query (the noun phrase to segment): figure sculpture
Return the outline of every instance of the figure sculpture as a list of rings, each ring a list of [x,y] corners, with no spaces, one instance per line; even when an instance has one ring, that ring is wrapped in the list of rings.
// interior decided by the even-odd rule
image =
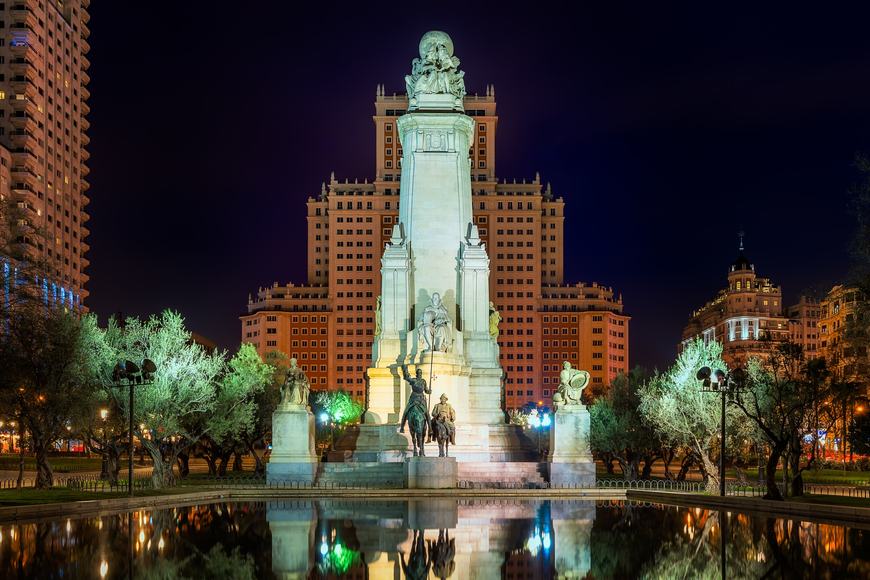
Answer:
[[[499,323],[501,322],[502,318],[499,312],[495,307],[491,300],[489,303],[489,333],[493,340],[497,341],[499,334]]]
[[[411,545],[408,561],[406,562],[404,553],[400,552],[401,566],[406,580],[424,580],[428,578],[430,570],[432,566],[432,561],[428,556],[424,538],[424,534],[422,530],[414,530]]]
[[[554,408],[557,410],[562,407],[582,406],[582,392],[589,382],[591,376],[588,372],[583,370],[573,369],[570,362],[566,361],[563,364],[563,369],[560,373],[560,383],[558,387],[557,392],[553,397]]]
[[[451,332],[450,328],[451,322],[447,309],[443,303],[439,293],[435,292],[432,296],[430,303],[425,309],[418,323],[418,333],[424,347],[424,351],[448,352],[451,344]]]
[[[424,444],[427,432],[427,428],[431,423],[426,395],[432,393],[422,375],[422,370],[417,368],[415,378],[409,375],[406,365],[402,365],[403,377],[411,387],[412,392],[401,418],[399,432],[403,434],[407,422],[410,426],[410,430],[414,456],[425,456]]]
[[[381,335],[382,331],[382,297],[378,296],[376,301],[375,322],[375,327],[374,336],[376,337]]]
[[[297,358],[291,358],[290,363],[285,380],[281,387],[280,394],[280,404],[284,405],[308,408],[309,402],[310,384],[309,380],[303,370],[297,366]]]
[[[438,578],[442,580],[446,579],[452,576],[456,568],[455,557],[456,553],[455,538],[450,538],[448,529],[439,529],[438,541],[428,540],[429,558],[432,564],[432,573]]]
[[[421,94],[450,94],[458,99],[462,99],[466,93],[464,82],[464,72],[458,70],[460,62],[458,58],[453,55],[453,42],[446,33],[439,31],[430,31],[425,33],[420,42],[419,49],[420,58],[415,58],[412,62],[412,69],[411,74],[406,76],[406,88],[409,100]]]
[[[455,445],[455,426],[454,424],[456,417],[455,409],[449,404],[447,394],[442,394],[440,398],[440,402],[433,407],[432,414],[430,437],[434,437],[438,443],[439,451],[439,457],[447,457],[449,445]]]

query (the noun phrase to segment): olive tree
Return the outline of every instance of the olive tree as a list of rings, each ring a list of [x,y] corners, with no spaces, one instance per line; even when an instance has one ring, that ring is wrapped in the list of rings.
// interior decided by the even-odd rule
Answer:
[[[701,390],[701,385],[696,377],[697,371],[703,366],[728,371],[721,357],[722,347],[718,342],[712,341],[706,344],[701,338],[687,343],[671,368],[662,373],[658,373],[639,390],[640,412],[654,427],[667,445],[689,448],[698,460],[701,472],[708,490],[715,492],[719,486],[719,478],[713,456],[720,438],[720,400],[718,396]],[[728,423],[733,426],[738,412],[730,405],[727,411]]]
[[[152,480],[156,487],[173,483],[175,478],[173,471],[178,455],[206,436],[220,441],[251,424],[254,410],[253,395],[263,388],[272,372],[271,367],[262,363],[252,345],[243,345],[235,356],[227,362],[224,352],[208,352],[193,341],[181,315],[168,310],[144,321],[129,317],[121,327],[113,320],[106,331],[106,342],[114,350],[115,360],[129,360],[137,363],[147,358],[153,361],[157,367],[152,382],[134,387],[133,432],[151,457],[153,464]],[[105,365],[102,374],[104,387],[124,414],[130,416],[127,386],[118,387],[113,383],[111,366]]]

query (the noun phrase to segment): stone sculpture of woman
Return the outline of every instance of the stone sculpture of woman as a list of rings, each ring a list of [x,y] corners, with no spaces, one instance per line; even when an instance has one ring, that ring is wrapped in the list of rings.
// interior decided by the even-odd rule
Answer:
[[[307,408],[309,403],[310,382],[303,370],[298,367],[296,358],[291,358],[285,381],[281,387],[280,396],[280,404],[283,406],[290,406]]]
[[[499,334],[499,323],[501,322],[502,318],[500,314],[491,301],[489,303],[489,333],[493,340],[497,341]]]

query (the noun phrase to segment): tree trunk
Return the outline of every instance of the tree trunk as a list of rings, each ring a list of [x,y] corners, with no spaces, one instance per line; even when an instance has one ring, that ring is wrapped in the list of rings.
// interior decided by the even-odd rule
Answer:
[[[109,484],[113,486],[118,486],[118,477],[120,469],[120,458],[117,447],[114,444],[109,446],[106,452],[107,454],[107,472]]]
[[[49,489],[53,487],[53,473],[50,465],[48,461],[48,447],[50,443],[44,445],[41,441],[37,444],[34,438],[36,461],[37,476],[36,483],[36,488],[41,489]]]
[[[203,454],[203,459],[205,459],[207,463],[210,476],[217,476],[217,470],[216,459],[213,455],[208,453]]]
[[[804,495],[804,488],[802,475],[802,471],[800,467],[800,463],[802,455],[802,448],[799,436],[792,439],[792,444],[788,456],[788,460],[791,464],[791,471],[793,477],[790,483],[790,492],[792,497],[800,497]]]
[[[234,453],[234,456],[232,470],[234,472],[243,472],[243,467],[242,454],[238,451]]]
[[[255,475],[261,475],[265,473],[265,466],[259,454],[254,447],[252,443],[245,441],[249,451],[253,457],[255,462]]]
[[[705,453],[701,453],[700,456],[701,459],[700,466],[705,485],[706,491],[712,494],[718,494],[720,481],[717,466],[716,467]]]
[[[614,460],[612,454],[608,453],[602,453],[602,459],[604,464],[608,475],[614,475],[614,467],[613,462]]]
[[[20,431],[19,434],[19,466],[17,479],[16,484],[16,489],[21,489],[23,485],[23,480],[25,464],[25,453],[23,443],[23,438]],[[21,424],[19,421],[19,425]]]
[[[782,501],[783,497],[777,485],[776,476],[777,467],[781,456],[785,448],[785,443],[776,443],[771,446],[771,451],[766,464],[766,483],[767,491],[764,498],[773,500]]]
[[[623,473],[623,479],[629,481],[638,479],[639,462],[640,463],[639,458],[631,458],[627,459],[618,459],[621,468]]]
[[[640,478],[646,480],[650,479],[651,475],[652,467],[657,458],[648,456],[644,458],[644,465],[641,473]]]
[[[181,478],[185,478],[189,475],[190,471],[189,464],[190,455],[188,451],[178,453],[177,460],[179,468],[179,475]]]
[[[231,456],[231,452],[223,452],[219,457],[218,471],[217,475],[220,477],[226,476],[227,470]]]
[[[160,489],[166,486],[171,486],[174,482],[173,464],[175,460],[174,456],[168,463],[164,459],[159,445],[152,440],[142,438],[143,446],[147,451],[152,460],[153,465],[152,472],[152,484],[155,489]]]
[[[691,467],[694,463],[694,458],[690,453],[684,457],[677,475],[676,480],[679,481],[685,481],[688,472]]]

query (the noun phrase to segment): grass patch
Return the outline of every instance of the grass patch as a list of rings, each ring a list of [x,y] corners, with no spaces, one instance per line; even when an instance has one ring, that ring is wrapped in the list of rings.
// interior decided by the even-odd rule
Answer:
[[[870,508],[870,499],[843,496],[829,495],[818,495],[813,494],[800,497],[792,497],[787,500],[802,503],[818,505],[837,505],[842,506]]]
[[[49,457],[49,463],[55,473],[71,473],[93,471],[99,471],[101,468],[101,458],[97,456],[95,457]],[[0,456],[0,470],[17,471],[19,467],[19,457],[16,455],[5,454]],[[36,471],[36,462],[34,457],[25,457],[24,467],[26,471]]]
[[[97,500],[128,497],[127,492],[86,492],[61,488],[45,490],[28,489],[20,490],[6,490],[0,491],[0,507],[46,504],[78,501]],[[177,487],[160,490],[136,490],[135,497],[167,496],[177,494],[199,491],[198,489],[189,487],[181,488]]]

